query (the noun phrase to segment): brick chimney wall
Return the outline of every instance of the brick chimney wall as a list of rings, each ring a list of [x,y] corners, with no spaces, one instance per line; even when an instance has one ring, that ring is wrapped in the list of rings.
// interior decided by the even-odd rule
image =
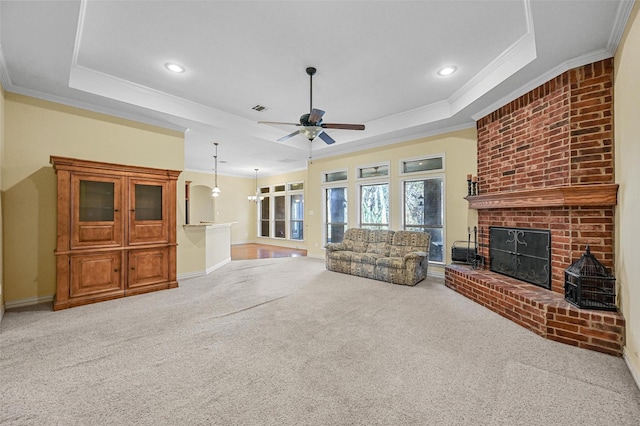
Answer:
[[[612,133],[613,59],[608,59],[568,71],[477,121],[479,195],[467,197],[470,206],[478,209],[480,253],[489,259],[489,226],[547,229],[551,231],[552,277],[552,291],[484,269],[472,269],[468,265],[452,264],[445,267],[445,285],[463,295],[545,338],[592,350],[619,356],[624,352],[625,320],[619,313],[577,308],[564,299],[564,269],[581,256],[588,243],[592,252],[604,265],[613,270],[614,207],[616,203]]]
[[[607,59],[567,71],[481,119],[477,121],[478,139],[478,158],[477,162],[479,194],[492,194],[533,189],[614,183],[613,134],[613,59]],[[588,244],[599,261],[613,270],[614,207],[608,206],[560,206],[554,207],[501,208],[478,210],[480,252],[488,258],[489,226],[523,227],[550,230],[552,243],[552,290],[564,294],[564,269],[581,256]]]

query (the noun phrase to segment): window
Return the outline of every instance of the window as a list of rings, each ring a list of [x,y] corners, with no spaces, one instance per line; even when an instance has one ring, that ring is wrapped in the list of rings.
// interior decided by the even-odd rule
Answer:
[[[303,194],[290,195],[290,238],[293,240],[303,240],[303,227],[304,209]]]
[[[327,183],[345,181],[347,180],[347,170],[338,170],[340,171],[327,172],[323,174],[323,182]]]
[[[304,194],[303,196],[304,185],[301,181],[296,183],[280,184],[260,188],[260,194],[263,194],[264,198],[260,204],[259,215],[259,236],[264,237],[299,240],[303,240],[304,212]]]
[[[431,177],[418,180],[408,180],[403,183],[404,187],[404,230],[426,232],[431,235],[431,244],[429,252],[429,261],[436,262],[444,262],[443,244],[444,240],[443,229],[444,216],[443,209],[443,177]]]
[[[421,172],[425,172],[444,171],[444,156],[445,155],[441,154],[436,156],[401,161],[401,174],[408,174]]]
[[[270,197],[264,197],[260,204],[260,236],[265,237],[269,237],[270,235]]]
[[[286,217],[285,213],[286,211],[285,202],[286,198],[282,195],[283,196],[274,196],[274,236],[276,238],[285,238],[286,235],[285,230]]]
[[[389,174],[389,165],[387,164],[378,165],[358,168],[358,179],[386,176],[390,175]]]
[[[304,187],[302,182],[296,182],[298,183],[293,183],[289,184],[288,189],[290,191],[299,191],[303,190]]]
[[[347,187],[333,187],[331,188],[325,188],[325,243],[337,243],[342,242],[347,225]]]
[[[366,184],[360,186],[360,227],[370,229],[388,229],[389,225],[389,187],[388,183],[379,183],[377,184]]]

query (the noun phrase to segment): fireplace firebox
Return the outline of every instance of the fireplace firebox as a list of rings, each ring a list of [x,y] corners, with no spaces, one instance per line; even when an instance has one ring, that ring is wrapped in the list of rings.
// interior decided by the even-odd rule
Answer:
[[[544,230],[523,228],[489,227],[490,233],[489,249],[490,265],[490,270],[505,275],[551,290],[551,234],[549,230]]]

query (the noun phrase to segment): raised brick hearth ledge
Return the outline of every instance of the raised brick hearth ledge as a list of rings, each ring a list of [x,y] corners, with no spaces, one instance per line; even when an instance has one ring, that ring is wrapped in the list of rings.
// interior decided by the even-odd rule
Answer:
[[[505,276],[485,270],[475,270],[466,265],[448,265],[445,270],[445,285],[459,293],[545,338],[564,343],[617,356],[622,356],[624,344],[625,319],[616,312],[580,309],[564,300],[563,295]]]

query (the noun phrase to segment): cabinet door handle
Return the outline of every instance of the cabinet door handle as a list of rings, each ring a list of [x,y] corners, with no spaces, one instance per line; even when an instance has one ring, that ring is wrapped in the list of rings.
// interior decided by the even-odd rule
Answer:
[[[118,269],[114,269],[114,272],[118,272]]]
[[[134,209],[129,210],[132,212],[133,212],[136,210]]]
[[[114,212],[119,212],[119,209],[114,209]]]
[[[131,267],[131,270],[135,270],[135,267]]]

